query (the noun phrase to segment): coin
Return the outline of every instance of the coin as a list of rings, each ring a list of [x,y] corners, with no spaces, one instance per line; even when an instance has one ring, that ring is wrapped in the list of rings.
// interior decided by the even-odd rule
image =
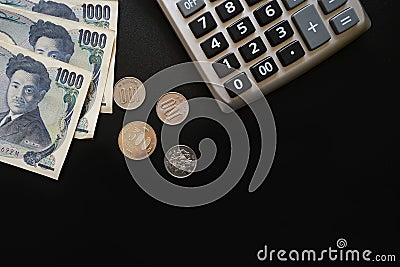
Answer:
[[[119,135],[118,140],[119,147],[121,151],[124,155],[130,159],[135,160],[142,160],[150,156],[154,151],[156,147],[157,143],[157,137],[155,132],[151,126],[144,122],[138,121],[134,121],[124,126]]]
[[[144,86],[142,82],[136,78],[132,77],[124,77],[117,82],[114,87],[114,100],[119,107],[126,110],[131,110],[136,109],[142,105],[145,99],[146,95],[146,91]]]
[[[178,145],[169,149],[165,155],[164,164],[168,172],[173,176],[177,178],[186,178],[192,174],[195,170],[197,165],[197,158],[195,152],[190,148],[186,146],[182,145]]]
[[[163,95],[158,101],[156,109],[157,114],[161,121],[169,125],[177,125],[183,122],[187,117],[189,113],[189,105],[187,100],[182,94],[175,92],[170,92]]]

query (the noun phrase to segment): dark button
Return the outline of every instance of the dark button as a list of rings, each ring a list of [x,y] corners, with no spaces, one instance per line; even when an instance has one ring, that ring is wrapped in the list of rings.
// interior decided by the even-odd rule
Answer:
[[[199,38],[210,32],[217,27],[217,24],[210,12],[207,12],[189,23],[189,26],[191,30],[196,38]]]
[[[313,50],[319,47],[330,40],[331,38],[330,34],[326,28],[322,19],[319,14],[314,5],[309,5],[299,10],[294,14],[293,14],[292,18],[295,24],[307,46],[309,50]]]
[[[216,11],[220,18],[222,22],[225,22],[233,18],[242,12],[244,9],[239,0],[230,0],[223,2],[223,3],[216,7]]]
[[[286,9],[290,10],[296,7],[306,1],[307,0],[282,0],[283,4],[285,5]]]
[[[246,63],[247,63],[257,58],[263,54],[268,50],[260,37],[257,37],[239,48],[239,51]]]
[[[342,33],[346,31],[355,25],[359,22],[359,19],[353,8],[349,8],[334,17],[330,20],[330,23],[336,34],[338,34]]]
[[[288,21],[285,20],[280,22],[271,28],[266,31],[265,34],[268,40],[272,46],[276,46],[288,39],[294,35],[294,33]]]
[[[260,82],[268,78],[274,74],[279,70],[277,66],[272,57],[267,57],[250,68],[250,70],[254,77],[257,82]]]
[[[252,6],[262,1],[263,0],[246,0],[247,4],[250,6]]]
[[[227,55],[218,60],[212,65],[219,78],[222,78],[228,75],[234,71],[235,69],[239,69],[241,66],[237,58],[234,53],[231,53]]]
[[[302,47],[299,41],[296,40],[278,51],[277,56],[282,64],[285,67],[293,63],[301,58],[305,55],[305,52]]]
[[[227,30],[229,34],[234,42],[238,42],[255,32],[255,28],[252,23],[249,17],[245,17],[236,22],[227,28]]]
[[[264,26],[270,23],[280,17],[283,13],[283,12],[278,3],[274,0],[272,0],[265,4],[260,7],[254,11],[254,15],[260,26]]]
[[[217,33],[202,43],[200,45],[208,59],[209,59],[217,55],[225,50],[230,46],[222,33]]]
[[[251,88],[252,87],[252,83],[251,82],[245,73],[241,73],[232,78],[225,83],[224,82],[224,87],[225,87],[229,95],[233,98],[238,95]]]
[[[177,4],[178,7],[182,15],[186,18],[192,15],[200,10],[205,7],[206,3],[202,0],[180,0]]]
[[[339,7],[343,5],[348,1],[346,0],[318,0],[319,4],[321,7],[321,8],[325,14],[328,14],[339,8]]]

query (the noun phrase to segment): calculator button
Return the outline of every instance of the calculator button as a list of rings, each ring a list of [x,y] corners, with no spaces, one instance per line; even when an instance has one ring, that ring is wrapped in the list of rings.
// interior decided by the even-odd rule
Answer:
[[[268,50],[260,37],[257,37],[251,41],[240,47],[239,46],[239,51],[246,63],[247,63],[257,58],[263,54]]]
[[[242,12],[244,9],[239,0],[230,0],[224,2],[218,6],[216,7],[216,11],[220,18],[222,22],[225,22],[233,18]]]
[[[328,14],[339,8],[339,7],[343,5],[348,1],[346,0],[318,0],[319,4],[321,8],[325,14]]]
[[[246,0],[247,4],[250,6],[252,6],[262,1],[263,0]]]
[[[268,24],[278,18],[283,14],[283,12],[276,0],[273,0],[260,7],[254,11],[254,15],[256,19],[260,26],[264,26]]]
[[[217,55],[225,50],[230,46],[222,33],[217,33],[202,43],[200,45],[208,59],[209,59]]]
[[[207,12],[189,23],[189,26],[191,30],[196,38],[199,38],[210,32],[217,27],[217,24],[210,12]]]
[[[267,57],[250,68],[250,70],[254,77],[257,82],[260,82],[268,78],[274,74],[278,72],[278,68],[272,57]]]
[[[353,8],[349,8],[342,12],[337,15],[330,20],[330,23],[336,34],[339,34],[344,32],[349,29],[355,25],[359,22],[359,19]]]
[[[331,37],[316,9],[314,5],[308,5],[295,13],[292,17],[293,20],[309,50],[313,50],[319,47],[331,39]]]
[[[234,71],[235,69],[239,69],[241,66],[237,58],[234,53],[231,53],[227,55],[218,60],[212,65],[219,78],[222,78],[228,75]]]
[[[305,52],[302,47],[299,41],[294,41],[278,51],[277,56],[284,67],[285,67],[293,63],[301,58],[305,55]]]
[[[251,82],[245,73],[240,73],[226,82],[224,85],[228,93],[232,98],[239,94],[240,94],[249,89],[253,86]]]
[[[177,4],[178,7],[180,11],[184,18],[186,18],[196,13],[206,6],[204,0],[180,0]]]
[[[285,5],[286,9],[290,10],[296,7],[306,1],[307,0],[282,0],[283,4]],[[331,1],[333,0],[328,0]]]
[[[251,34],[255,32],[255,28],[252,23],[249,17],[244,17],[246,18],[241,19],[230,26],[226,29],[234,42],[238,42],[242,40]]]
[[[280,22],[276,25],[266,31],[265,34],[268,40],[273,47],[278,45],[288,39],[294,35],[294,32],[291,27],[288,21],[284,20],[285,21]]]

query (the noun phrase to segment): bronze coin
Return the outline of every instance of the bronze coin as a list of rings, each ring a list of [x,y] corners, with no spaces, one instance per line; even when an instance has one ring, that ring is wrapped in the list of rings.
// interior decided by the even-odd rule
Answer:
[[[157,143],[157,137],[155,132],[151,126],[144,122],[137,121],[126,124],[120,132],[118,139],[119,148],[124,155],[130,159],[135,160],[142,160],[148,158],[154,151],[156,147]]]

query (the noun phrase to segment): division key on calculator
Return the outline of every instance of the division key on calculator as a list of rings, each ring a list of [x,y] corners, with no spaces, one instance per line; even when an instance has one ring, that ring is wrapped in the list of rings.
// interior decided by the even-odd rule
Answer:
[[[262,96],[270,93],[308,71],[349,44],[370,28],[371,22],[359,0],[157,0],[167,18],[193,61],[207,62],[211,64],[199,64],[198,68],[205,81],[215,81],[217,85],[211,83],[207,84],[213,96],[218,100],[224,102],[234,109],[239,109],[246,104],[241,98],[253,101]]]

